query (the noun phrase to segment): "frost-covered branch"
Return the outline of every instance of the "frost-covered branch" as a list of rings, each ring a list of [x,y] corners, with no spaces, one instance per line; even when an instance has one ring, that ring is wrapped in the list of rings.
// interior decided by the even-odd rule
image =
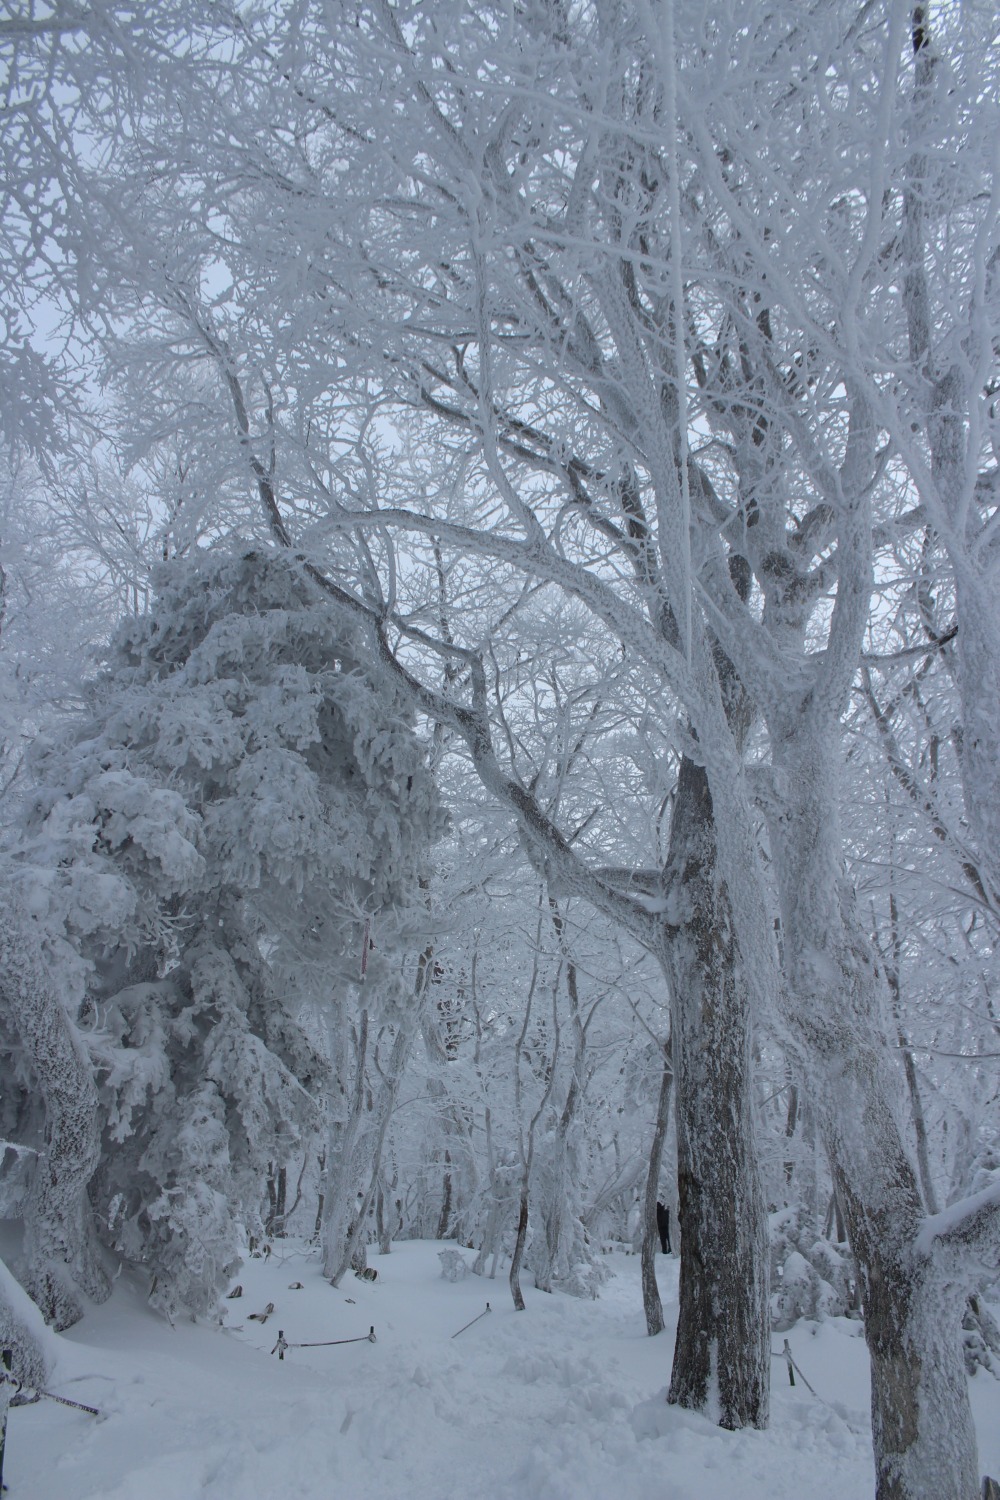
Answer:
[[[915,1243],[917,1254],[934,1257],[939,1265],[952,1272],[960,1267],[973,1286],[984,1274],[995,1275],[1000,1267],[1000,1174],[990,1185],[979,1193],[958,1201],[939,1213],[926,1218]]]

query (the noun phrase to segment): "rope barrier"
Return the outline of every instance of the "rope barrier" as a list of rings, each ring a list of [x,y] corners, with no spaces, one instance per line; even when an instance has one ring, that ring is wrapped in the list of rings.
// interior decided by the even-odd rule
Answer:
[[[271,1352],[272,1355],[278,1352],[279,1360],[283,1360],[286,1350],[299,1348],[328,1347],[363,1342],[376,1343],[376,1338],[373,1324],[369,1331],[368,1335],[345,1339],[291,1343],[284,1338],[283,1330],[279,1329],[277,1342]]]
[[[453,1339],[484,1317],[491,1311],[490,1305],[487,1301],[484,1313],[480,1314],[454,1333],[451,1337]]]
[[[790,1386],[795,1387],[795,1372],[797,1372],[806,1388],[819,1400],[823,1400],[811,1385],[793,1358],[789,1342],[787,1338],[783,1341],[783,1348],[780,1354],[772,1352],[772,1357],[784,1358],[787,1364]]]
[[[81,1410],[98,1417],[102,1415],[99,1409],[55,1394],[43,1389],[37,1389],[37,1395],[55,1401],[72,1408]]]
[[[11,1404],[18,1407],[37,1403],[43,1397],[75,1409],[81,1410],[96,1417],[103,1416],[100,1410],[87,1404],[70,1399],[41,1388],[31,1388],[25,1389],[15,1380],[16,1393]]]
[[[797,1373],[808,1391],[819,1401],[837,1416],[851,1432],[858,1434],[862,1431],[849,1421],[843,1410],[826,1399],[812,1386],[793,1357],[788,1339],[783,1340],[783,1348],[780,1352],[772,1350],[772,1358],[784,1358],[787,1364],[790,1386],[795,1386],[795,1373]]]

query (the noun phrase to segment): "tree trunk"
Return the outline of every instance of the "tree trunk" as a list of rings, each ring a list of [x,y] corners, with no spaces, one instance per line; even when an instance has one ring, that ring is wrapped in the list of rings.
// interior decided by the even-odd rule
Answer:
[[[644,1229],[641,1254],[641,1275],[644,1310],[648,1335],[653,1337],[664,1329],[663,1313],[655,1272],[656,1247],[659,1239],[656,1212],[662,1158],[668,1123],[673,1080],[673,1068],[669,1041],[665,1049],[664,1062],[650,1154],[649,1165],[644,1198]]]
[[[871,1365],[873,1443],[876,1463],[876,1500],[975,1500],[979,1493],[977,1446],[971,1414],[960,1330],[966,1292],[942,1280],[914,1253],[913,1242],[923,1217],[917,1181],[908,1163],[897,1161],[897,1190],[907,1209],[901,1214],[894,1203],[879,1212],[860,1200],[838,1167],[850,1241],[860,1272],[865,1331]]]
[[[667,890],[684,919],[665,946],[663,959],[672,994],[672,1041],[676,1096],[679,1219],[681,1232],[680,1303],[669,1402],[714,1415],[722,1427],[766,1426],[769,1412],[770,1345],[767,1222],[759,1175],[751,1090],[751,1024],[727,889],[720,875],[713,807],[705,770],[685,757],[681,765],[667,865]]]
[[[388,1255],[391,1251],[391,1230],[386,1212],[386,1202],[384,1186],[380,1176],[377,1188],[375,1209],[376,1231],[380,1255]]]
[[[491,1109],[487,1104],[484,1114],[485,1137],[488,1164],[490,1196],[487,1223],[480,1248],[473,1266],[474,1274],[480,1275],[484,1274],[487,1259],[493,1254],[493,1274],[495,1274],[501,1217],[501,1188],[493,1142]]]
[[[356,1042],[353,1086],[346,1119],[332,1119],[327,1153],[328,1165],[322,1227],[323,1274],[336,1282],[349,1264],[350,1252],[345,1253],[354,1231],[357,1212],[357,1196],[363,1174],[362,1151],[363,1124],[365,1113],[365,1073],[368,1057],[369,1018],[367,1009],[362,1009]],[[346,1071],[346,1048],[341,1035],[334,1072],[342,1099],[347,1094]]]
[[[564,956],[573,1040],[573,1066],[564,1104],[550,1142],[550,1164],[540,1208],[545,1234],[537,1256],[532,1245],[532,1263],[537,1288],[551,1293],[554,1284],[567,1277],[577,1261],[590,1260],[575,1193],[577,1187],[570,1174],[570,1134],[584,1096],[586,1035],[580,1012],[577,970],[565,940],[565,924],[556,902],[550,896],[549,905],[553,923]]]
[[[452,1203],[452,1187],[451,1156],[450,1151],[446,1148],[444,1154],[444,1166],[442,1200],[442,1204],[438,1222],[436,1238],[440,1240],[446,1239],[451,1219]]]
[[[509,1274],[509,1283],[515,1309],[519,1311],[526,1310],[519,1279],[528,1225],[528,1193],[526,1183],[521,1190],[519,1215],[516,1239]]]
[[[878,1500],[973,1500],[978,1494],[978,1462],[959,1327],[969,1286],[918,1249],[925,1214],[917,1172],[909,1156],[901,1123],[905,1116],[902,1081],[886,1045],[887,984],[869,937],[855,914],[853,892],[843,877],[838,819],[839,767],[835,727],[804,713],[771,736],[785,794],[769,819],[772,853],[778,877],[787,964],[787,1025],[814,1070],[818,1120],[833,1165],[836,1190],[859,1274],[872,1376],[872,1421]]]
[[[367,1140],[369,1144],[370,1177],[363,1201],[349,1228],[339,1260],[329,1276],[335,1286],[364,1249],[363,1236],[369,1209],[374,1199],[381,1169],[385,1139],[396,1101],[399,1085],[419,1020],[419,1008],[416,1003],[398,1025],[386,1068],[378,1067],[382,1089],[371,1104],[373,1118]],[[332,1241],[328,1252],[332,1258],[333,1245]],[[361,1268],[361,1261],[354,1269]]]
[[[284,1236],[287,1198],[287,1167],[283,1165],[279,1168],[277,1182],[275,1224],[273,1232],[278,1236]]]
[[[0,878],[0,995],[29,1060],[45,1104],[47,1142],[37,1163],[25,1213],[24,1255],[26,1289],[55,1329],[69,1328],[82,1314],[81,1292],[100,1302],[108,1296],[111,1287],[101,1262],[86,1189],[100,1156],[97,1091],[83,1043],[52,986],[38,939],[10,881]]]

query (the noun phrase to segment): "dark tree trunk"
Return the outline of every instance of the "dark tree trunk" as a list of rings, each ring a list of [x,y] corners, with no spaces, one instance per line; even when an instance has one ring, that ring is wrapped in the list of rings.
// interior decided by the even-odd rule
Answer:
[[[523,1187],[521,1195],[517,1233],[509,1277],[509,1282],[515,1310],[521,1311],[526,1310],[519,1279],[528,1223],[528,1197],[527,1188]]]
[[[325,1202],[325,1193],[321,1186],[318,1196],[317,1208],[312,1239],[318,1242],[321,1234]],[[326,1165],[326,1152],[325,1148],[318,1152],[318,1163],[321,1185],[324,1177]]]
[[[446,1149],[444,1154],[443,1195],[436,1236],[438,1240],[446,1240],[451,1218],[453,1189],[452,1184],[451,1161],[450,1151]]]
[[[672,1039],[676,1094],[679,1219],[681,1232],[680,1306],[669,1401],[693,1410],[717,1412],[722,1427],[766,1426],[769,1406],[770,1329],[766,1214],[759,1177],[751,1092],[751,1023],[727,889],[719,874],[716,829],[706,770],[685,757],[681,765],[666,873],[667,887],[684,920],[665,945],[664,962],[673,994]]]
[[[277,1195],[273,1161],[269,1162],[266,1183],[266,1187],[268,1202],[268,1212],[265,1224],[265,1234],[271,1235],[277,1210]]]
[[[284,1165],[275,1171],[275,1163],[269,1163],[267,1180],[268,1214],[264,1231],[270,1236],[284,1236],[287,1199],[287,1169]]]
[[[666,1137],[673,1080],[673,1069],[669,1042],[665,1050],[664,1063],[650,1154],[650,1159],[644,1198],[644,1228],[641,1252],[641,1276],[644,1308],[648,1335],[653,1337],[664,1329],[662,1306],[655,1273],[655,1254],[659,1236],[657,1218],[657,1207],[662,1156]]]
[[[286,1166],[281,1166],[278,1173],[277,1184],[274,1233],[279,1236],[284,1236],[287,1198],[287,1170]]]
[[[376,1225],[376,1234],[379,1246],[379,1255],[389,1255],[391,1247],[391,1233],[386,1212],[386,1203],[383,1185],[380,1179],[377,1187],[375,1211]]]

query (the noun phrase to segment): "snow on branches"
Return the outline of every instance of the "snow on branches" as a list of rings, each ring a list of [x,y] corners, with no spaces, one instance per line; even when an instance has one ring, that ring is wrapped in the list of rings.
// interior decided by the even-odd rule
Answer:
[[[236,1260],[242,1235],[257,1228],[267,1162],[287,1155],[317,1123],[328,1068],[320,1049],[298,1017],[306,974],[316,970],[337,999],[356,964],[359,923],[378,912],[383,945],[416,882],[420,857],[440,818],[422,747],[391,691],[378,681],[352,634],[289,558],[251,551],[240,557],[202,556],[162,568],[151,613],[121,627],[102,677],[88,687],[88,717],[38,749],[33,762],[39,785],[17,848],[16,881],[46,945],[48,965],[68,998],[97,1074],[104,1145],[90,1189],[106,1240],[120,1253],[145,1265],[154,1278],[154,1299],[168,1314],[208,1312]],[[386,982],[385,1003],[399,998]]]

